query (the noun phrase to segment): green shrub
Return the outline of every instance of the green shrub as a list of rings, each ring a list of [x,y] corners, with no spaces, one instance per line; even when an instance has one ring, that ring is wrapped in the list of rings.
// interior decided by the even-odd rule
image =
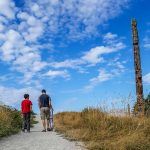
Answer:
[[[19,131],[21,127],[22,121],[20,112],[15,109],[12,108],[7,106],[0,106],[0,138],[4,136],[5,136],[19,132]]]

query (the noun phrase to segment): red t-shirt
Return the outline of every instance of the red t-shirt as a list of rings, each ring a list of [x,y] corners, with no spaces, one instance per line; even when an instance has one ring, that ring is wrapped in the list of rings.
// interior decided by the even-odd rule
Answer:
[[[28,99],[26,99],[22,101],[21,105],[22,113],[27,113],[31,111],[30,109],[32,104],[32,102]]]

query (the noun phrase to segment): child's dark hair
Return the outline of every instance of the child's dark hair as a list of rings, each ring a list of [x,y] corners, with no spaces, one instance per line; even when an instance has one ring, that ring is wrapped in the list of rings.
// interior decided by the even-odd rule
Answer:
[[[29,94],[24,94],[24,98],[26,99],[29,98]]]

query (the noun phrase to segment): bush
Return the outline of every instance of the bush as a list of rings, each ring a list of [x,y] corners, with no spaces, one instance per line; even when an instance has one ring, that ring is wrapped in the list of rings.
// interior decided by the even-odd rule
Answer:
[[[0,138],[4,136],[5,136],[19,132],[19,131],[21,127],[22,121],[21,117],[20,112],[15,109],[12,108],[7,106],[0,106]]]
[[[143,99],[144,109],[144,114],[146,117],[150,117],[150,95],[149,93],[147,97]],[[134,115],[138,114],[138,106],[137,102],[136,102],[133,108],[133,114],[136,114]]]

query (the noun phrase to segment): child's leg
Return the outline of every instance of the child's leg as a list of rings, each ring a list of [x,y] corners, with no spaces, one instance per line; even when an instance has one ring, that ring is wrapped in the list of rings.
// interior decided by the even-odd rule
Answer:
[[[30,113],[27,113],[27,115],[26,119],[27,117],[26,121],[27,127],[27,131],[30,131]]]
[[[52,131],[53,128],[53,110],[51,108],[50,113],[50,127]]]
[[[50,128],[53,129],[53,120],[54,119],[50,118]]]
[[[45,113],[46,121],[47,129],[51,128],[50,127],[50,111],[48,107],[45,109]]]
[[[23,116],[23,120],[22,129],[24,131],[26,127],[26,114],[24,112]]]

